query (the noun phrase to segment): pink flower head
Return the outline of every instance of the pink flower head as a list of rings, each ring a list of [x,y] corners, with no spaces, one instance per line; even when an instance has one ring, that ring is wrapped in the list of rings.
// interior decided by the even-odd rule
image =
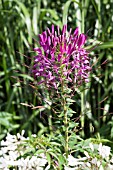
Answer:
[[[71,82],[77,85],[79,85],[83,82],[88,82],[89,72],[90,74],[91,68],[90,63],[88,55],[89,55],[88,51],[85,50],[83,46],[84,46],[85,42],[86,42],[87,36],[83,33],[79,35],[79,30],[80,29],[76,28],[73,34],[71,28],[69,32],[67,32],[67,25],[64,25],[62,30],[61,32],[58,26],[55,32],[55,29],[53,24],[51,30],[49,28],[41,34],[39,34],[39,39],[40,47],[33,49],[38,53],[35,57],[33,69],[32,71],[35,77],[40,77],[41,79],[39,83],[40,84],[45,82],[47,86],[57,88],[57,84],[62,82],[62,80],[64,80],[68,82]]]

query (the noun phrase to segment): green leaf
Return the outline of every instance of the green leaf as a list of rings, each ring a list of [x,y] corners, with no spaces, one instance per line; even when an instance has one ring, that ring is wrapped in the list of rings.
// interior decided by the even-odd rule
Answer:
[[[57,154],[56,154],[53,152],[49,152],[49,154],[50,154],[55,158],[58,160],[59,160]]]
[[[65,159],[63,155],[59,155],[59,163],[62,165],[66,164],[65,163]]]
[[[98,9],[98,4],[95,4],[97,3],[93,0],[91,0],[94,7],[99,20],[99,23],[101,21],[100,16]]]
[[[25,19],[25,23],[26,23],[29,35],[29,43],[33,42],[32,41],[32,36],[31,23],[30,15],[28,11],[28,10],[24,4],[24,3],[21,2],[17,0],[11,0],[18,4],[24,15]]]
[[[10,125],[10,124],[8,120],[3,118],[0,118],[0,124],[6,127],[7,129]]]
[[[72,122],[73,121],[69,122],[69,127],[72,128],[77,127],[79,124],[80,123]]]
[[[50,166],[51,164],[51,157],[49,153],[47,151],[46,153],[47,160],[49,164]]]
[[[64,112],[60,112],[62,113],[58,115],[59,118],[64,116]],[[60,121],[59,120],[59,122],[60,122]]]
[[[70,98],[66,98],[66,101],[70,103],[72,103],[76,101]]]
[[[44,149],[40,149],[36,151],[35,154],[35,155],[43,153],[45,153],[45,150]]]
[[[71,117],[72,117],[75,112],[76,114],[76,112],[69,108],[67,111],[68,116]]]
[[[0,117],[12,117],[12,114],[7,112],[1,111],[0,113]]]
[[[69,5],[70,7],[71,2],[77,3],[79,6],[80,7],[81,7],[81,3],[80,3],[75,0],[68,0],[64,5],[63,14],[63,18],[62,16],[63,21],[63,25],[67,24],[67,20]]]
[[[104,49],[113,48],[113,41],[111,42],[107,42],[103,43],[96,48],[97,49]]]
[[[52,145],[60,146],[60,144],[56,142],[51,142]]]

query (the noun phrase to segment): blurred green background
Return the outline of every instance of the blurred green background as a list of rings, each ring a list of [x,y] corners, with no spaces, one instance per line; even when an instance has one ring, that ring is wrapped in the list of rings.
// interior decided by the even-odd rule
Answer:
[[[102,138],[113,140],[113,89],[113,38],[113,0],[83,0],[79,1],[71,0],[56,0],[58,1],[50,0],[1,0],[0,3],[0,140],[4,137],[7,132],[15,133],[19,132],[23,129],[25,129],[27,133],[37,133],[40,135],[47,131],[48,123],[44,118],[43,113],[47,113],[49,109],[47,111],[43,108],[39,109],[32,109],[19,103],[29,103],[27,104],[37,106],[43,103],[39,91],[33,88],[29,84],[34,81],[31,75],[32,61],[34,54],[32,51],[33,47],[38,46],[38,37],[37,35],[49,27],[51,27],[51,24],[58,25],[62,29],[62,25],[67,23],[69,30],[70,26],[74,29],[78,26],[80,30],[88,35],[88,40],[87,45],[93,45],[97,44],[96,48],[92,49],[90,57],[92,58],[92,62],[96,64],[94,65],[92,75],[90,79],[89,88],[81,93],[78,92],[75,97],[76,103],[71,107],[76,111],[75,118],[81,115],[80,123],[82,128],[80,132],[83,137],[86,138],[94,136],[99,133]],[[98,62],[96,62],[98,58]]]

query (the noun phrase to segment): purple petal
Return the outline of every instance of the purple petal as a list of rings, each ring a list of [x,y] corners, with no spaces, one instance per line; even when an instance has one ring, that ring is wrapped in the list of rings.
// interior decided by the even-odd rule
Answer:
[[[41,47],[39,48],[34,48],[34,49],[38,54],[34,58],[34,66],[32,71],[35,78],[40,76],[45,82],[48,87],[50,87],[54,86],[55,89],[57,89],[57,85],[58,81],[62,81],[62,77],[60,74],[59,70],[61,69],[61,64],[65,66],[63,67],[62,72],[62,73],[69,82],[70,82],[74,81],[77,85],[80,84],[80,85],[84,82],[88,82],[88,80],[89,74],[92,68],[90,67],[90,63],[89,54],[84,48],[80,48],[85,44],[86,38],[87,38],[85,34],[80,34],[80,36],[77,35],[79,35],[79,31],[78,26],[75,30],[73,34],[71,27],[68,34],[68,38],[66,35],[67,27],[67,25],[65,25],[63,27],[61,32],[58,26],[56,32],[53,24],[50,31],[49,28],[41,34],[39,34],[39,42]]]
[[[33,67],[34,69],[39,65],[37,63],[36,64],[35,63]]]
[[[47,40],[47,32],[45,31],[42,33],[43,37],[43,41],[46,42]]]
[[[39,85],[45,82],[44,80],[40,80],[42,81],[38,82],[38,86]]]
[[[58,62],[60,62],[62,55],[60,54],[58,54]]]
[[[40,42],[43,42],[43,35],[41,34],[38,35],[39,37]]]
[[[54,25],[52,25],[52,33],[54,36]]]
[[[72,81],[72,80],[68,75],[68,79],[71,83]]]
[[[58,75],[58,67],[55,65],[53,65],[53,69]]]
[[[48,37],[48,44],[50,47],[51,43],[51,39],[49,35]]]
[[[52,83],[55,89],[57,89],[57,86],[55,82]]]
[[[72,53],[71,52],[72,46],[72,44],[69,44],[68,47],[67,55],[68,54]]]
[[[79,48],[84,45],[85,42],[87,38],[88,37],[84,34],[80,34],[78,41],[78,46]]]
[[[78,36],[79,32],[79,31],[78,27],[77,27],[74,32],[74,36]]]
[[[88,83],[89,81],[88,77],[86,80],[85,78],[85,82]]]
[[[67,27],[67,25],[64,25],[62,31],[62,35],[66,33]]]
[[[36,47],[37,48],[33,48],[35,49],[33,50],[38,52],[38,54],[42,54],[42,50],[40,48]]]
[[[48,27],[47,30],[49,34],[50,36],[51,34],[50,29]]]

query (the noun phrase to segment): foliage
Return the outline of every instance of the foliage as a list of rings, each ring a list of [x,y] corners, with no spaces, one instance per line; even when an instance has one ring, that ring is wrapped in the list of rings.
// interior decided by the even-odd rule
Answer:
[[[31,76],[32,58],[33,54],[32,50],[36,45],[38,40],[37,35],[47,28],[53,23],[61,28],[64,23],[68,23],[68,28],[72,27],[73,29],[78,25],[80,30],[88,35],[88,46],[91,45],[90,48],[95,45],[94,52],[91,53],[92,63],[96,63],[94,67],[88,88],[84,90],[77,91],[73,98],[76,102],[71,104],[71,107],[76,113],[73,118],[79,123],[80,129],[76,129],[77,133],[83,137],[86,138],[96,135],[98,131],[102,138],[106,138],[112,140],[113,136],[112,133],[113,129],[112,116],[112,107],[113,103],[112,99],[113,95],[113,84],[112,79],[113,75],[112,52],[113,45],[112,14],[113,2],[110,0],[99,1],[94,0],[80,1],[71,0],[65,1],[63,0],[55,2],[52,0],[38,0],[34,1],[30,0],[29,1],[23,0],[2,0],[0,3],[0,19],[1,23],[0,28],[1,49],[0,56],[1,61],[0,64],[0,90],[0,131],[1,139],[8,131],[12,131],[15,135],[18,130],[26,129],[26,133],[38,133],[41,137],[41,134],[46,133],[50,130],[50,126],[48,128],[48,122],[50,125],[51,110],[50,108],[52,99],[48,91],[45,91],[41,88],[35,88],[32,84],[34,80]],[[57,118],[52,114],[53,120]],[[19,103],[25,103],[22,105]]]
[[[2,170],[3,168],[8,170],[13,168],[15,170],[17,169],[22,170],[26,169],[31,170],[35,170],[33,169],[40,170],[53,170],[53,168],[56,170],[69,170],[74,169],[72,170],[78,169],[83,170],[81,169],[91,170],[89,169],[98,170],[105,170],[103,169],[109,170],[113,168],[113,157],[111,153],[111,148],[96,141],[94,143],[94,139],[83,140],[79,140],[77,139],[75,143],[76,150],[68,156],[68,158],[66,161],[65,155],[62,154],[61,143],[62,143],[61,139],[58,143],[58,137],[56,142],[54,138],[41,136],[40,138],[36,136],[38,135],[33,134],[26,138],[24,136],[24,131],[22,131],[21,134],[17,133],[16,135],[7,134],[6,139],[1,141],[0,156],[0,169]],[[74,158],[74,153],[76,154],[76,158]],[[79,152],[77,152],[78,149]],[[60,134],[59,137],[60,138]]]

